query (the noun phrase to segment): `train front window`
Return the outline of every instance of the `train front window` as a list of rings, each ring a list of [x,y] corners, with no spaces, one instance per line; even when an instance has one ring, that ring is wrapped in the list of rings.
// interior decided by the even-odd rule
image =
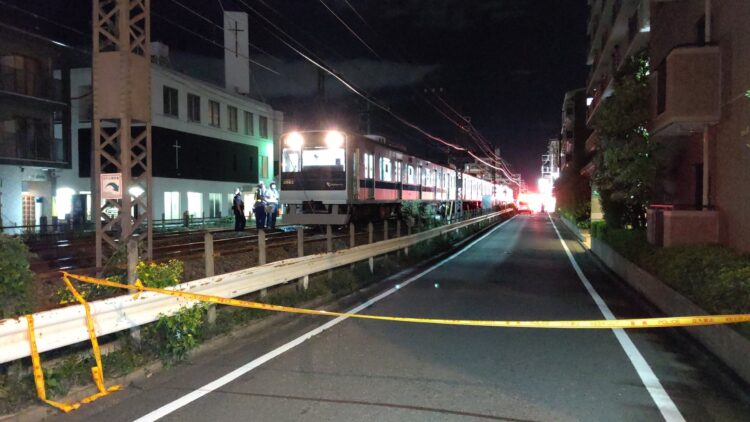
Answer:
[[[282,172],[293,173],[301,171],[301,155],[299,150],[289,149],[285,148],[282,153]]]
[[[302,171],[312,170],[325,167],[340,171],[344,171],[345,152],[344,148],[318,148],[312,147],[310,148],[303,148],[302,153]]]

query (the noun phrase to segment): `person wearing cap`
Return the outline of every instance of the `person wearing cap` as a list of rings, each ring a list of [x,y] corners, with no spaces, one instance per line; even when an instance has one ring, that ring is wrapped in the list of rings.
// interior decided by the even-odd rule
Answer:
[[[279,200],[279,192],[276,187],[276,182],[270,182],[269,189],[265,190],[266,213],[267,215],[266,223],[266,227],[271,229],[275,229],[276,219],[278,214]]]
[[[255,203],[253,207],[253,211],[255,215],[257,229],[264,229],[265,227],[267,217],[266,214],[266,202],[265,198],[266,192],[263,182],[259,182],[256,189],[255,196]]]
[[[246,223],[246,219],[244,213],[244,202],[242,198],[241,190],[237,187],[233,201],[232,209],[234,213],[235,219],[235,231],[244,231]]]

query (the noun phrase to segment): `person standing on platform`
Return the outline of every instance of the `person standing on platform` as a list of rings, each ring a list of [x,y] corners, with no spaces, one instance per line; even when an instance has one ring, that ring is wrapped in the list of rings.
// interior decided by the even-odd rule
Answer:
[[[256,226],[257,229],[265,229],[266,218],[266,202],[265,198],[266,192],[263,182],[259,182],[255,194],[255,203],[253,209],[254,214],[255,212]]]
[[[267,216],[266,223],[266,227],[271,229],[275,229],[276,220],[278,213],[279,209],[279,192],[276,187],[276,182],[271,182],[268,189],[265,192],[265,200],[267,204],[266,209]]]
[[[244,202],[242,198],[241,191],[239,188],[237,188],[234,196],[232,209],[234,213],[235,219],[235,231],[242,231],[245,229],[246,221],[244,210]]]

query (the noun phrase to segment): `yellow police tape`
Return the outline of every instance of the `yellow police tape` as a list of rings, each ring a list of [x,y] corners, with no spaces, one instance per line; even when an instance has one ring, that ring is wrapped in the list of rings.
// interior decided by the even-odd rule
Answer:
[[[106,388],[103,379],[103,368],[100,350],[91,314],[89,305],[86,301],[73,286],[68,277],[63,277],[67,287],[78,301],[83,305],[86,316],[87,328],[92,346],[92,350],[96,365],[91,368],[92,376],[94,382],[99,392],[80,400],[82,401],[70,404],[53,401],[46,398],[46,393],[44,377],[36,341],[36,335],[34,329],[34,322],[33,315],[26,315],[27,322],[27,326],[35,385],[39,399],[52,406],[61,410],[66,413],[79,408],[81,404],[87,404],[99,398],[107,395],[111,392],[119,390],[122,386],[116,385]]]
[[[231,306],[299,314],[316,315],[331,317],[345,317],[374,320],[411,323],[495,327],[524,328],[588,329],[639,328],[702,326],[750,322],[750,314],[719,315],[711,316],[694,316],[607,320],[516,321],[436,319],[372,315],[323,311],[275,305],[188,292],[181,290],[162,289],[145,286],[138,279],[135,284],[131,285],[90,277],[63,273],[66,283],[70,283],[69,277],[82,282],[138,291],[134,297],[136,298],[144,291],[154,292],[199,301]]]

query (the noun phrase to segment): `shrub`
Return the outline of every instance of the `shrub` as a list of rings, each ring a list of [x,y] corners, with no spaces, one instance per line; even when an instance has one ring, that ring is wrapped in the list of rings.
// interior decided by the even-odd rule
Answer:
[[[33,273],[29,270],[28,250],[21,240],[0,234],[0,318],[22,314],[30,311],[30,302],[31,284],[33,280]]]
[[[173,259],[165,263],[148,263],[141,261],[137,266],[138,277],[147,287],[163,288],[179,284],[184,268],[183,262]]]
[[[688,246],[665,248],[657,248],[647,243],[645,230],[611,229],[601,222],[593,222],[592,227],[592,235],[601,239],[619,253],[673,288],[707,311],[715,314],[750,313],[750,257],[741,255],[728,248],[716,245],[708,246]]]
[[[165,363],[173,363],[183,360],[187,357],[187,353],[198,345],[203,330],[207,307],[199,303],[190,307],[183,308],[171,316],[161,315],[157,321],[146,326],[143,331],[147,346],[154,350]]]

